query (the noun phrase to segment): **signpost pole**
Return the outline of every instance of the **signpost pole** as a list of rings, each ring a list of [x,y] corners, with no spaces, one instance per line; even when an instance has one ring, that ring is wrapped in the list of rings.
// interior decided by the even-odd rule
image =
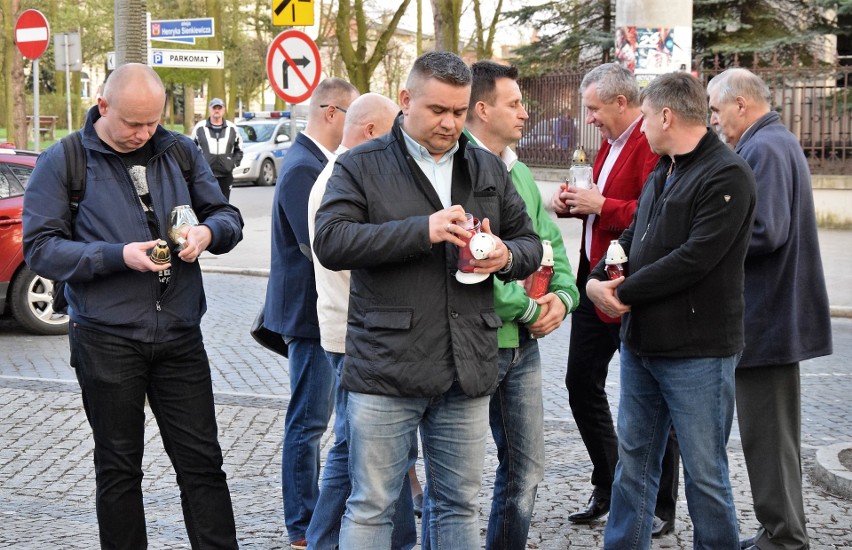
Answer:
[[[33,141],[34,145],[33,149],[35,152],[39,152],[40,143],[39,120],[39,86],[40,74],[38,57],[33,60],[33,124]]]
[[[39,151],[39,93],[39,66],[38,59],[46,50],[49,44],[50,31],[48,21],[40,11],[33,9],[27,9],[16,19],[14,34],[16,46],[23,56],[33,61],[33,98],[34,102],[33,111],[33,146],[35,151]]]
[[[70,35],[65,33],[64,38],[65,62],[66,99],[67,109],[67,115],[68,133],[70,134],[72,131],[71,99],[70,84],[70,64],[69,41]]]

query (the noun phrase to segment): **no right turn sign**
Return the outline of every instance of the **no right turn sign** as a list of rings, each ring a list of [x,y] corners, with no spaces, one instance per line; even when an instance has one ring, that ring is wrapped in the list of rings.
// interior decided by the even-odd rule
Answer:
[[[300,103],[309,97],[320,81],[321,73],[321,64],[318,48],[312,39],[303,32],[296,30],[288,30],[279,34],[273,41],[267,53],[267,72],[272,88],[277,95],[286,101],[292,103]]]

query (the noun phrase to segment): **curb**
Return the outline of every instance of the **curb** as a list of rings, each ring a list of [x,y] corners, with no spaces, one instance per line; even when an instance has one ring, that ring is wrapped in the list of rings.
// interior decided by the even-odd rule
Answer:
[[[840,460],[840,455],[844,450],[852,451],[852,443],[847,442],[819,448],[816,457],[816,462],[813,473],[816,480],[833,494],[852,500],[852,472],[843,465]]]
[[[848,318],[852,318],[852,307],[846,306],[830,306],[831,317]]]
[[[201,268],[203,272],[213,273],[228,274],[263,277],[268,277],[270,272],[269,268],[238,268],[218,266],[209,266],[202,263]],[[830,306],[830,313],[831,317],[844,318],[848,318],[852,319],[852,307],[848,306]]]
[[[214,273],[239,275],[250,276],[265,277],[269,277],[270,270],[261,268],[237,268],[217,266],[208,266],[201,263],[201,268],[203,272]],[[852,316],[852,311],[850,311],[850,316]]]

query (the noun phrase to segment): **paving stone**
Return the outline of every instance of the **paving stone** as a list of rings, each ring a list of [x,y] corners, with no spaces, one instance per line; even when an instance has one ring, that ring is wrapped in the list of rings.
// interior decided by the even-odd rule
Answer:
[[[67,364],[67,337],[31,337],[3,317],[0,326],[0,548],[45,549],[89,549],[97,546],[91,433],[83,411],[73,371]],[[287,361],[256,346],[247,329],[262,300],[266,282],[264,278],[206,273],[205,278],[209,307],[203,326],[212,371],[220,436],[242,549],[287,549],[281,504],[280,449],[289,390]],[[584,506],[590,493],[590,462],[569,411],[564,379],[570,321],[553,334],[540,341],[544,383],[546,460],[545,478],[540,486],[527,548],[549,550],[601,548],[604,522],[586,527],[569,523],[566,516]],[[852,440],[849,399],[852,389],[852,319],[832,319],[836,355],[802,363],[803,458],[805,501],[813,549],[852,548],[852,502],[831,494],[815,484],[812,473],[817,447]],[[154,416],[147,410],[143,483],[150,548],[188,548],[174,473],[162,447]],[[729,446],[731,476],[741,533],[748,537],[757,529],[736,421]],[[675,534],[654,542],[653,548],[690,548],[693,539],[685,498],[681,490]],[[480,498],[482,529],[486,523],[496,462],[494,444],[489,444]],[[617,355],[612,364],[606,388],[616,415],[619,374]],[[328,432],[321,443],[326,451],[332,439]]]

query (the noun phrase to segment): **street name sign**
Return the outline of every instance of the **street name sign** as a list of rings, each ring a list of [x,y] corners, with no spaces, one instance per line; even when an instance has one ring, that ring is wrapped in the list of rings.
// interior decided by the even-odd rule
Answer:
[[[152,20],[149,25],[148,34],[150,40],[178,42],[190,43],[194,44],[196,38],[203,37],[213,37],[215,34],[213,18],[197,18],[193,19],[169,20]]]

